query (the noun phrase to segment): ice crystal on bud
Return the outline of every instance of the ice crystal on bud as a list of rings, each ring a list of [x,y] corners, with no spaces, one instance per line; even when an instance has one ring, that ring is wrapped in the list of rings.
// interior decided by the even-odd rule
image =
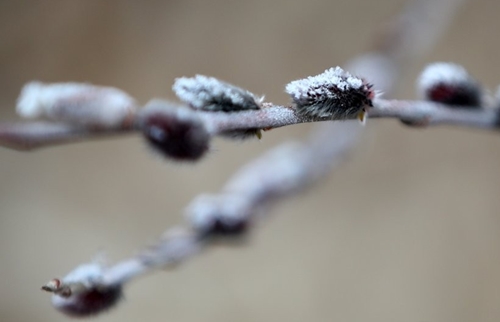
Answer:
[[[122,297],[122,285],[104,285],[102,280],[103,278],[103,267],[97,263],[90,263],[79,266],[60,281],[56,279],[50,282],[43,289],[54,293],[52,300],[53,306],[62,313],[75,317],[84,317],[96,315],[114,306]],[[64,288],[64,292],[59,292],[59,288]]]
[[[257,98],[254,94],[246,90],[224,82],[212,77],[197,75],[191,78],[185,77],[177,78],[172,88],[180,100],[190,105],[192,108],[209,111],[213,111],[234,112],[246,110],[255,110],[260,108],[261,100]]]
[[[25,85],[22,90],[17,102],[17,112],[20,116],[28,118],[45,117],[52,120],[84,125],[103,127],[113,127],[122,125],[135,111],[136,105],[134,99],[124,92],[118,89],[110,87],[104,87],[81,83],[60,83],[46,84],[34,81]]]
[[[449,105],[460,106],[473,108],[481,107],[484,94],[483,93],[481,85],[468,73],[466,69],[459,65],[453,63],[441,62],[437,62],[427,66],[421,74],[418,80],[418,90],[421,96],[428,100],[438,102]]]
[[[293,81],[286,86],[286,91],[292,98],[296,106],[297,112],[303,115],[315,118],[344,119],[350,119],[359,117],[363,120],[366,109],[372,105],[371,101],[374,96],[372,86],[362,79],[354,76],[339,67],[328,69],[321,74],[303,79]]]
[[[204,123],[199,118],[194,111],[184,108],[176,106],[168,102],[157,100],[153,100],[146,105],[139,116],[142,130],[149,144],[156,150],[160,152],[165,156],[177,160],[189,160],[193,161],[199,159],[208,151],[209,145],[210,135]]]

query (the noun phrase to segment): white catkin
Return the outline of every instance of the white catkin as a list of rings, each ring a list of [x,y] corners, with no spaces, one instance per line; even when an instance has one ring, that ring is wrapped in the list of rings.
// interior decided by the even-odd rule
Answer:
[[[22,90],[17,102],[17,112],[21,117],[30,118],[44,117],[52,120],[76,124],[107,127],[111,127],[120,126],[136,109],[136,103],[134,99],[124,92],[118,89],[111,87],[95,86],[90,84],[80,83],[51,83],[47,84],[35,81],[25,85]]]
[[[193,108],[202,110],[232,112],[246,110],[255,110],[260,108],[261,102],[254,94],[246,90],[219,80],[215,78],[201,75],[197,75],[191,78],[185,77],[177,78],[172,88],[180,100],[188,104]]]

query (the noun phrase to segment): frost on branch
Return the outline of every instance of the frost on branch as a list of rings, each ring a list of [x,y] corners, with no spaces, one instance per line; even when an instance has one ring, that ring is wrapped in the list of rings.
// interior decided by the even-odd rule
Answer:
[[[98,263],[88,263],[78,267],[61,280],[55,279],[46,284],[42,289],[53,294],[52,303],[55,308],[63,313],[73,317],[83,317],[96,315],[114,306],[122,297],[122,287],[120,284],[116,285],[103,284],[103,267]]]
[[[483,104],[483,100],[484,94],[481,86],[467,71],[464,67],[453,63],[441,62],[437,62],[427,66],[421,74],[418,83],[418,89],[422,97],[428,100],[445,104],[452,106],[460,106],[472,108],[480,108]]]
[[[246,90],[219,80],[215,78],[201,75],[197,75],[191,78],[185,77],[177,78],[172,88],[180,100],[190,105],[192,108],[209,111],[214,111],[233,112],[247,110],[255,110],[260,109],[262,99],[257,98],[254,94]]]
[[[60,83],[46,84],[39,82],[30,82],[24,86],[18,99],[17,104],[17,111],[20,116],[27,118],[33,118],[44,117],[52,120],[82,125],[109,128],[118,127],[132,117],[136,109],[136,104],[133,98],[121,90],[111,87],[104,87],[81,83]]]
[[[159,100],[153,100],[147,104],[145,108],[139,113],[140,127],[147,141],[155,150],[160,152],[164,156],[177,160],[195,161],[202,157],[209,149],[210,135],[205,125],[195,112],[186,108],[179,107],[167,102]]]
[[[364,121],[366,109],[371,106],[374,93],[372,89],[372,85],[360,78],[353,76],[339,67],[326,69],[322,74],[291,82],[286,87],[286,91],[292,98],[296,106],[297,113],[313,118],[325,118],[339,120],[349,119],[358,117],[360,120]]]

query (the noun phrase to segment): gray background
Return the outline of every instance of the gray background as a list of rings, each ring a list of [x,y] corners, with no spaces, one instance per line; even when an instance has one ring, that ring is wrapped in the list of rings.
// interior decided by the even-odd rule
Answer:
[[[128,285],[125,302],[110,314],[100,316],[100,321],[430,321],[498,321],[500,317],[500,141],[498,134],[458,128],[409,129],[392,120],[370,121],[362,141],[350,159],[312,189],[275,207],[270,217],[259,225],[246,248],[215,248],[172,272],[159,272]],[[331,66],[342,64],[372,44],[377,29],[402,7],[403,1],[321,0],[187,1],[35,1],[1,0],[0,5],[0,112],[2,119],[15,119],[14,105],[21,86],[29,80],[56,81],[84,81],[123,88],[144,103],[152,97],[174,98],[170,88],[175,77],[200,73],[215,76],[247,88],[277,103],[288,102],[283,86],[291,80],[318,73]],[[29,154],[0,149],[0,321],[63,321],[67,319],[50,308],[49,296],[38,290],[41,285],[54,276],[62,276],[77,265],[91,259],[102,249],[112,261],[124,258],[152,241],[166,228],[181,221],[183,207],[200,192],[215,192],[240,165],[274,145],[292,137],[303,137],[311,126],[303,125],[264,133],[264,140],[240,143],[217,140],[212,153],[198,165],[177,165],[153,155],[138,137],[85,143],[47,149]],[[497,66],[500,49],[498,38],[500,1],[471,1],[461,10],[442,40],[429,55],[408,65],[407,77],[400,79],[396,97],[414,98],[414,81],[420,69],[429,61],[448,60],[463,64],[488,87],[495,88],[500,79]]]

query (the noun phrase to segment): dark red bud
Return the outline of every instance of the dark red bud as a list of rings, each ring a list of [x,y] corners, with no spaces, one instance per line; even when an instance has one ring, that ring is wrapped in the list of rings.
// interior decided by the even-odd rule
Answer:
[[[167,157],[177,160],[197,160],[203,156],[208,150],[210,136],[202,122],[194,118],[181,118],[176,114],[164,114],[159,112],[148,115],[145,120],[143,127],[143,132],[147,140],[152,147]]]

